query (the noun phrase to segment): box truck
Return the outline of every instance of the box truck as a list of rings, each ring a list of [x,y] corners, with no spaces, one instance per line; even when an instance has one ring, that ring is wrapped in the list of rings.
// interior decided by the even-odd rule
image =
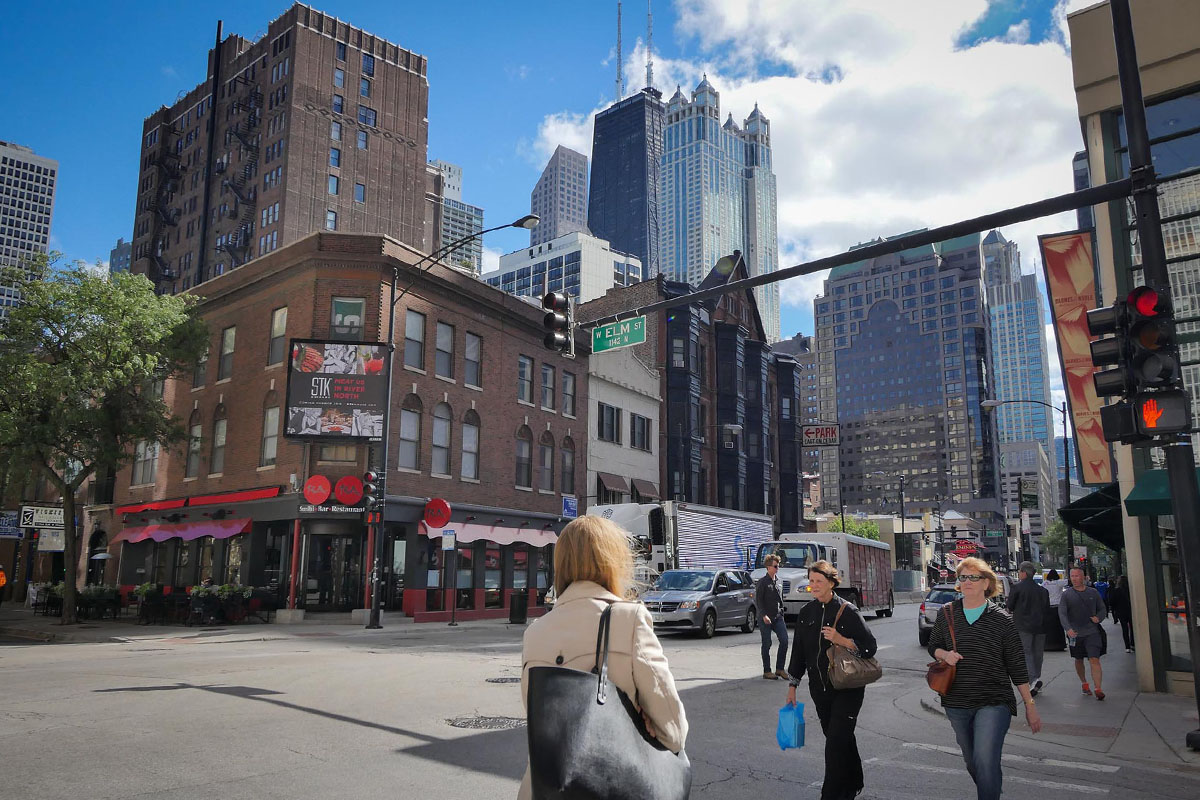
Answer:
[[[766,573],[763,561],[768,554],[774,553],[782,559],[777,576],[781,583],[786,617],[798,613],[803,603],[813,600],[808,588],[808,565],[819,560],[826,560],[838,569],[842,581],[835,592],[857,606],[864,615],[892,616],[894,605],[890,547],[888,543],[839,532],[818,533],[785,533],[773,542],[760,544],[756,552],[752,576],[756,581]]]

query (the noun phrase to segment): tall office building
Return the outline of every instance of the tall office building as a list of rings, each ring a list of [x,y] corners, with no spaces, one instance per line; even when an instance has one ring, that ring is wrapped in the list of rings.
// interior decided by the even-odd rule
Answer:
[[[817,339],[820,418],[841,422],[841,448],[825,448],[820,455],[824,508],[838,509],[840,490],[848,510],[895,511],[902,481],[907,513],[930,510],[943,498],[963,513],[989,523],[1001,521],[995,427],[980,403],[992,396],[988,313],[984,288],[981,237],[976,234],[834,268],[824,283],[823,294],[814,299]]]
[[[721,257],[741,250],[751,276],[774,272],[778,269],[777,202],[775,178],[771,164],[770,123],[756,106],[740,128],[730,115],[722,125],[718,93],[705,77],[693,92],[689,102],[678,88],[667,104],[661,187],[660,270],[673,279],[698,285]],[[780,339],[779,291],[776,283],[754,289],[769,342]]]
[[[634,255],[644,266],[646,279],[658,275],[660,222],[659,177],[663,152],[663,131],[665,111],[661,93],[650,86],[597,114],[594,123],[591,172],[588,200],[587,227],[593,235],[609,242],[614,249]]]
[[[587,230],[587,156],[560,145],[558,145],[530,196],[530,211],[540,217],[540,223],[530,231],[530,246],[536,246],[571,232]]]
[[[306,5],[296,4],[270,23],[265,34],[254,42],[235,34],[223,37],[209,54],[207,78],[170,107],[160,108],[144,120],[133,244],[133,271],[146,274],[165,292],[182,291],[318,230],[332,230],[383,234],[426,251],[432,244],[425,203],[428,99],[427,59]]]
[[[53,212],[58,166],[57,161],[34,153],[31,148],[0,140],[0,267],[16,266],[48,251],[48,243]],[[8,308],[19,304],[20,292],[12,285],[0,285],[0,319],[7,316]]]
[[[132,257],[132,242],[126,242],[122,236],[110,251],[109,264],[109,273],[125,272],[129,272],[131,267]]]
[[[580,304],[603,296],[612,288],[633,285],[643,280],[642,266],[636,257],[612,249],[608,242],[580,231],[562,235],[545,243],[501,255],[499,269],[480,277],[488,284],[511,294],[540,300],[546,293],[565,290]]]
[[[1078,151],[1072,159],[1072,166],[1075,191],[1090,188],[1091,184],[1087,151]],[[1095,228],[1094,216],[1091,206],[1083,206],[1076,210],[1078,229],[1083,230]]]
[[[484,229],[484,209],[462,201],[463,171],[460,166],[434,159],[429,165],[442,175],[442,207],[440,215],[439,248],[455,241],[480,232]],[[482,238],[475,238],[454,251],[445,255],[443,260],[478,276],[482,270]]]

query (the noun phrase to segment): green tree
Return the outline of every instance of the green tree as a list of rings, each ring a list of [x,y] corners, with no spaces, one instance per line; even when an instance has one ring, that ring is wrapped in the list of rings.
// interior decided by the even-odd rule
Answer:
[[[1065,523],[1060,519],[1055,519],[1039,540],[1040,546],[1047,557],[1046,567],[1061,567],[1067,562],[1067,532]],[[1077,546],[1086,546],[1088,550],[1088,558],[1094,563],[1099,555],[1107,555],[1110,564],[1119,565],[1119,555],[1096,540],[1075,529],[1072,534],[1073,544]]]
[[[80,543],[76,526],[76,494],[84,482],[99,469],[115,470],[132,460],[134,448],[140,442],[166,447],[184,441],[184,426],[161,399],[164,380],[192,369],[207,347],[207,327],[194,312],[198,297],[156,295],[153,284],[143,276],[124,273],[111,275],[78,263],[66,268],[55,267],[55,257],[43,256],[21,268],[6,270],[4,278],[21,291],[22,301],[0,325],[0,449],[31,473],[40,473],[63,498],[65,528],[64,624],[75,621],[75,595]]]
[[[878,541],[880,537],[878,524],[874,521],[867,519],[860,520],[853,517],[846,518],[845,523],[848,530],[843,531],[842,518],[839,514],[830,520],[827,530],[833,532],[846,532],[851,534]]]

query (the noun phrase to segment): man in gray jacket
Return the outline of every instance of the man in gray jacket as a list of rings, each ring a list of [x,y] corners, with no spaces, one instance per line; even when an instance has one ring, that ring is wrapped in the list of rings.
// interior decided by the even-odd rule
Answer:
[[[1031,695],[1036,696],[1041,690],[1043,684],[1040,678],[1045,647],[1044,618],[1051,613],[1048,591],[1034,580],[1035,568],[1030,561],[1021,562],[1018,571],[1021,579],[1012,589],[1006,600],[1006,607],[1011,613],[1023,646],[1029,678]]]
[[[1075,668],[1081,682],[1083,695],[1090,695],[1094,693],[1088,683],[1083,662],[1085,658],[1090,662],[1096,700],[1103,700],[1105,695],[1101,688],[1102,674],[1100,659],[1104,651],[1103,635],[1099,623],[1108,614],[1104,602],[1097,591],[1087,585],[1084,570],[1074,566],[1070,571],[1070,587],[1063,592],[1059,607],[1059,615],[1062,626],[1066,631],[1071,654],[1075,661]]]

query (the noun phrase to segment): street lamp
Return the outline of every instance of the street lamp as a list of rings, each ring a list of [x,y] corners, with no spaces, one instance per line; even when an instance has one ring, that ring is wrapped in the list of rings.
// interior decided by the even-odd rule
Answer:
[[[690,482],[685,480],[684,464],[685,460],[685,442],[696,433],[713,428],[718,428],[724,433],[731,436],[740,436],[743,431],[743,425],[734,423],[717,423],[701,426],[684,431],[682,421],[678,424],[679,434],[679,461],[677,465],[678,487],[680,491],[675,493],[688,498],[685,488]]]
[[[512,222],[475,232],[459,238],[425,256],[411,266],[415,270],[422,267],[398,296],[399,266],[394,266],[391,280],[387,331],[386,338],[388,353],[386,365],[387,397],[382,423],[383,435],[380,450],[381,459],[378,486],[378,493],[382,506],[386,506],[388,466],[388,456],[393,384],[392,378],[395,349],[394,334],[395,309],[397,302],[406,295],[418,279],[440,259],[467,243],[488,233],[505,228],[533,229],[541,220],[536,214],[528,214]],[[383,510],[378,515],[370,541],[373,557],[370,575],[371,587],[371,607],[367,629],[381,629],[380,559],[383,541]]]
[[[1067,436],[1069,432],[1066,401],[1060,408],[1044,401],[1028,399],[1015,399],[1011,400],[984,400],[979,405],[985,410],[991,410],[1007,404],[1031,404],[1040,405],[1058,411],[1062,416],[1064,436],[1064,454],[1063,459],[1064,475],[1061,504],[1064,509],[1070,502],[1070,463],[1069,448]],[[1066,569],[1069,575],[1070,568],[1074,558],[1073,536],[1072,527],[1064,521],[1067,541]],[[1043,519],[1044,528],[1048,526]]]
[[[906,568],[911,569],[911,541],[908,537],[907,528],[905,520],[905,486],[906,476],[901,473],[894,476],[882,471],[875,471],[868,474],[886,477],[895,477],[899,479],[899,504],[901,528],[901,535],[906,545],[903,563]],[[897,566],[900,567],[900,562],[897,558]],[[897,538],[897,544],[898,546],[901,538]]]

